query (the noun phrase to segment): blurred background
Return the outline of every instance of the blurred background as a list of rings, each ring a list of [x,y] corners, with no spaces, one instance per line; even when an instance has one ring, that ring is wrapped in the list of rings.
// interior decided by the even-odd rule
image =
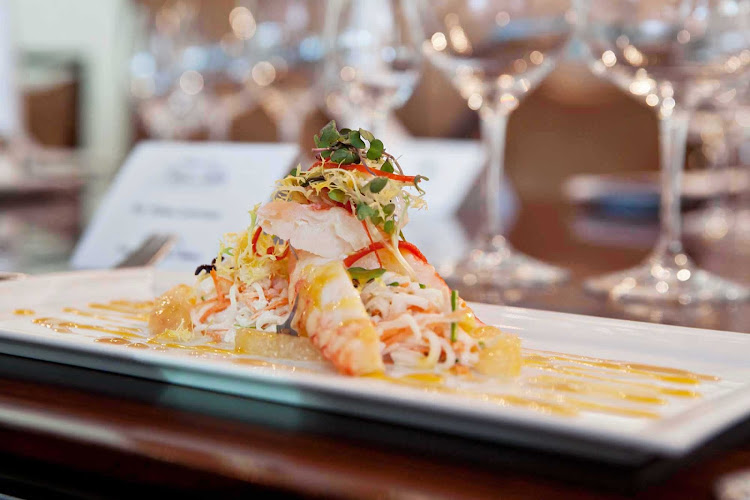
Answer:
[[[144,139],[247,142],[298,141],[305,151],[312,146],[311,137],[331,118],[376,121],[376,111],[363,117],[338,105],[336,91],[321,85],[320,53],[313,33],[331,28],[316,18],[315,1],[285,2],[278,16],[277,31],[256,22],[254,9],[269,8],[270,1],[205,0],[0,0],[0,73],[9,75],[0,85],[0,270],[30,272],[65,269],[71,252],[111,180],[133,146]],[[652,245],[657,235],[658,172],[659,164],[657,118],[653,108],[590,72],[580,43],[574,40],[549,76],[522,101],[509,120],[505,172],[522,204],[519,221],[542,227],[544,217],[563,217],[563,224],[549,229],[558,233],[525,238],[520,249],[581,272],[565,253],[606,250],[608,256],[599,269],[585,268],[588,275],[638,261]],[[732,152],[726,152],[726,131],[720,115],[710,106],[691,123],[686,163],[685,208],[699,215],[697,222],[685,221],[692,235],[704,242],[723,239],[737,221],[727,218],[727,207],[743,200],[744,169],[727,169],[749,163],[748,114],[734,116]],[[476,104],[462,96],[446,75],[425,59],[412,88],[398,94],[388,106],[396,109],[381,122],[383,133],[425,137],[475,139],[480,136]],[[278,27],[304,34],[299,46],[302,62],[286,63],[274,53],[273,41],[285,36]],[[534,220],[523,219],[528,204],[534,206]],[[546,248],[555,240],[555,256]]]
[[[131,84],[131,71],[139,71],[133,53],[147,44],[135,36],[148,36],[157,26],[144,26],[142,16],[151,15],[155,24],[182,23],[188,32],[182,51],[190,44],[215,44],[230,59],[232,38],[242,39],[241,25],[234,31],[228,15],[239,5],[233,0],[188,0],[181,2],[110,0],[4,0],[10,16],[10,42],[16,50],[17,82],[23,123],[30,138],[45,146],[81,148],[97,158],[97,170],[110,175],[137,140],[163,134],[145,123],[149,110],[138,102],[149,90]],[[656,119],[651,109],[621,92],[611,84],[592,75],[582,61],[564,60],[530,97],[524,100],[510,122],[507,169],[518,187],[542,198],[561,196],[561,182],[572,174],[616,172],[624,170],[651,170],[657,168]],[[478,118],[446,78],[426,61],[423,74],[407,103],[395,115],[410,135],[439,137],[470,137],[478,135]],[[271,112],[249,101],[235,108],[224,138],[233,141],[272,141],[280,137]],[[237,91],[230,62],[224,62],[225,68],[212,68],[219,75],[204,76],[203,94],[230,94]],[[309,133],[303,134],[303,145],[309,148],[312,136],[328,118],[325,102],[312,102],[306,122]],[[207,124],[196,124],[193,131],[172,131],[175,136],[205,141],[211,136]]]

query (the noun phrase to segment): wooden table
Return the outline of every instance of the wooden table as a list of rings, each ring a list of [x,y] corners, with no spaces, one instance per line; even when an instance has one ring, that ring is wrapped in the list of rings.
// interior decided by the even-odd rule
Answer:
[[[122,377],[68,369],[46,364],[30,367],[17,359],[0,359],[0,492],[31,497],[88,495],[92,497],[132,497],[145,491],[162,495],[185,489],[195,496],[236,497],[250,494],[358,498],[619,498],[623,492],[612,491],[616,473],[593,464],[576,464],[551,454],[529,456],[521,450],[489,446],[407,428],[398,428],[309,411],[133,380],[121,385]],[[635,264],[647,254],[651,236],[645,223],[642,242],[632,240],[630,250],[588,241],[587,216],[561,203],[525,203],[510,238],[516,247],[534,256],[569,267],[573,273],[573,283],[553,292],[496,297],[518,305],[606,316],[629,317],[750,332],[750,306],[685,311],[673,317],[663,311],[624,311],[580,293],[581,278]],[[635,499],[711,498],[714,483],[721,475],[750,465],[750,425],[734,431],[731,447],[720,443],[661,482],[635,492]],[[728,243],[710,246],[694,243],[689,246],[699,262],[715,271],[747,280],[740,272],[750,259]],[[19,379],[22,364],[28,375]],[[612,232],[624,230],[612,222]]]

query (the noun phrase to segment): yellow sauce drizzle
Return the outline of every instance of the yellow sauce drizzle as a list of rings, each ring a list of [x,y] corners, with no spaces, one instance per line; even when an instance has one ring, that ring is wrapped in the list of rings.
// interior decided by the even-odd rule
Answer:
[[[113,327],[111,328],[93,325],[76,323],[55,318],[44,317],[33,320],[33,323],[43,326],[57,332],[66,333],[72,333],[74,329],[95,331],[133,338],[143,338],[138,333],[142,331],[138,328],[124,327]]]
[[[442,375],[433,373],[416,373],[408,374],[396,377],[389,376],[381,372],[376,372],[364,376],[366,377],[384,380],[393,383],[410,385],[431,386],[442,385],[446,379]]]
[[[446,375],[429,372],[420,372],[397,376],[375,373],[366,376],[388,382],[419,388],[425,391],[457,395],[509,407],[518,407],[555,415],[569,417],[578,415],[582,411],[608,414],[631,418],[660,418],[659,413],[648,408],[667,404],[667,397],[686,398],[698,398],[702,395],[691,388],[669,386],[657,382],[694,386],[704,382],[718,382],[718,377],[676,368],[606,359],[549,351],[524,349],[523,365],[541,370],[542,374],[518,378],[515,383],[517,388],[532,391],[527,395],[489,393],[480,388],[476,390],[445,387]],[[89,330],[110,334],[116,336],[97,338],[95,342],[124,346],[136,349],[183,350],[196,357],[210,354],[233,355],[231,362],[238,365],[265,367],[290,371],[315,372],[309,369],[257,359],[235,357],[235,350],[222,347],[214,342],[196,345],[187,345],[174,342],[164,343],[152,339],[146,340],[142,335],[143,329],[134,327],[100,326],[47,317],[32,320],[37,324],[57,332],[71,333],[75,330]],[[148,312],[155,304],[151,301],[134,301],[118,300],[104,304],[94,303],[89,305],[94,311],[64,308],[63,312],[73,315],[114,322],[126,320],[144,322],[148,320]],[[312,302],[320,305],[322,287],[334,276],[333,269],[318,270],[316,278],[304,291]],[[34,316],[34,310],[18,309],[13,314]],[[344,300],[337,306],[353,308],[354,304]],[[620,401],[625,405],[601,402],[600,399]],[[472,376],[469,381],[490,380],[485,377]],[[96,311],[109,311],[117,314],[109,316]],[[587,397],[597,397],[598,401],[590,401]],[[649,379],[659,381],[650,384]]]
[[[648,376],[671,382],[689,384],[694,384],[700,381],[717,381],[721,378],[711,375],[696,373],[683,369],[605,359],[595,358],[581,355],[561,353],[550,351],[530,350],[524,349],[528,352],[539,352],[545,355],[528,356],[524,359],[544,361],[551,360],[574,362],[585,366],[596,367]]]
[[[69,314],[108,321],[121,321],[124,319],[136,321],[146,321],[149,315],[141,314],[136,315],[132,314],[120,313],[116,316],[105,315],[97,314],[71,307],[66,307],[62,309],[62,311]]]
[[[119,345],[130,345],[131,343],[130,341],[124,338],[120,337],[102,337],[104,338],[99,338],[95,340],[95,342],[108,344]]]

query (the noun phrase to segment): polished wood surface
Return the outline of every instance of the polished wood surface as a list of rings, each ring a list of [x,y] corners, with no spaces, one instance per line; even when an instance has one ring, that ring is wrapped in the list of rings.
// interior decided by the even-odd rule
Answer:
[[[62,372],[14,368],[9,359],[0,362],[0,463],[9,464],[0,468],[0,493],[3,487],[2,476],[22,477],[30,471],[54,471],[79,487],[90,478],[98,477],[111,487],[112,496],[131,494],[130,488],[185,490],[198,497],[219,494],[232,498],[260,489],[266,494],[353,498],[620,498],[625,492],[616,492],[597,468],[567,474],[567,459],[545,457],[545,472],[535,473],[534,458],[519,458],[514,450],[497,449],[492,460],[468,460],[464,454],[431,453],[432,442],[437,449],[440,438],[419,431],[376,427],[362,434],[346,431],[348,419],[259,403],[255,406],[229,398],[220,404],[234,408],[234,416],[206,410],[219,404],[203,403],[198,392],[175,396],[167,387],[130,391],[93,372],[76,377],[82,381],[102,377],[98,389],[84,388]],[[580,292],[581,278],[634,265],[648,253],[655,232],[644,230],[642,241],[632,241],[629,250],[588,238],[585,225],[592,215],[559,202],[524,203],[509,238],[520,251],[572,269],[573,282],[558,290],[532,294],[516,292],[489,298],[517,305],[596,315],[669,322],[750,332],[750,311],[747,305],[715,309],[683,310],[671,317],[666,311],[625,311]],[[750,466],[750,440],[746,429],[733,435],[733,444],[708,450],[692,464],[686,464],[669,477],[634,493],[634,499],[711,498],[716,479],[727,473]],[[741,279],[748,257],[732,250],[730,242],[711,246],[692,240],[690,247],[699,262],[715,271]],[[611,227],[616,232],[621,221],[594,221],[594,227]],[[472,442],[454,442],[471,450]],[[238,411],[248,418],[235,418]],[[640,222],[646,229],[652,223]]]

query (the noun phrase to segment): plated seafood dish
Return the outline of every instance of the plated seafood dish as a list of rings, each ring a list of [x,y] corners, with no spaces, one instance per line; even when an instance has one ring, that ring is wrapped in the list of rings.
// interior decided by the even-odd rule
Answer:
[[[427,259],[405,236],[410,210],[425,208],[422,185],[428,178],[404,173],[396,157],[385,150],[383,143],[366,130],[337,129],[332,121],[314,137],[317,160],[308,169],[296,168],[277,183],[270,202],[252,208],[247,229],[224,235],[213,263],[198,267],[194,283],[176,286],[159,298],[148,320],[153,336],[183,343],[221,342],[252,351],[254,345],[272,344],[286,335],[299,336],[301,347],[308,343],[341,374],[362,375],[382,372],[386,364],[462,374],[474,371],[487,375],[512,376],[521,370],[520,339],[482,322],[455,290],[451,290]]]

